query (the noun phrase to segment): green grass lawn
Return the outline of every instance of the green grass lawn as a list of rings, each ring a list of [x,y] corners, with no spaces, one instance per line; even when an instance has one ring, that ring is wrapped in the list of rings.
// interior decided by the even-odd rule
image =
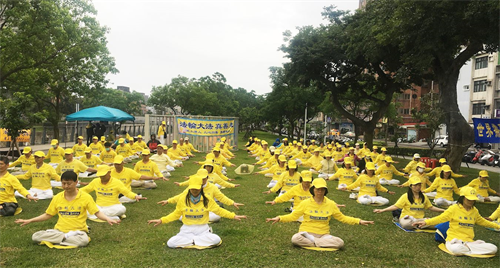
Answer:
[[[331,220],[331,234],[344,239],[345,247],[337,252],[320,252],[305,250],[292,246],[290,237],[298,231],[299,223],[278,223],[274,225],[265,222],[266,218],[287,214],[283,211],[289,204],[266,205],[265,201],[274,200],[275,194],[263,194],[270,179],[260,175],[250,175],[237,177],[231,167],[228,173],[242,187],[222,190],[229,198],[246,205],[237,210],[233,207],[226,208],[249,218],[240,222],[226,219],[211,225],[214,232],[224,240],[220,247],[202,251],[190,249],[170,249],[166,247],[167,240],[178,232],[182,223],[176,222],[155,227],[147,225],[147,220],[160,218],[174,210],[174,205],[161,206],[155,203],[182,192],[183,188],[173,185],[174,181],[185,181],[181,176],[193,175],[199,167],[191,162],[203,160],[204,154],[198,153],[196,157],[186,162],[184,167],[176,170],[168,182],[159,182],[156,190],[138,190],[149,199],[133,204],[126,204],[127,216],[118,227],[89,221],[91,242],[87,247],[69,250],[59,250],[33,244],[30,236],[36,231],[53,228],[56,222],[56,216],[47,222],[33,223],[21,228],[14,223],[15,219],[33,217],[43,213],[50,202],[47,200],[29,203],[25,200],[18,201],[24,211],[18,216],[0,218],[0,267],[50,266],[125,267],[163,266],[168,267],[220,266],[227,267],[330,267],[334,266],[349,267],[373,266],[422,267],[498,267],[499,256],[489,259],[477,259],[466,257],[454,257],[439,250],[433,234],[419,233],[405,233],[393,224],[391,213],[375,214],[372,207],[360,205],[348,198],[349,193],[333,190],[338,182],[328,182],[330,189],[328,197],[347,206],[340,210],[347,215],[375,221],[375,225],[368,226],[348,225]],[[475,230],[476,238],[499,245],[499,234],[476,225]],[[236,152],[237,158],[231,161],[237,165],[254,162],[242,148],[247,141],[240,136],[240,150]],[[477,177],[478,170],[465,168],[459,173],[466,174],[466,178],[456,179],[458,186],[462,186]],[[489,204],[478,204],[477,208],[483,216],[489,216],[498,206]],[[389,187],[397,193],[393,196],[383,193],[393,204],[407,190],[394,187]],[[490,183],[493,189],[499,190],[499,173],[490,173]],[[277,136],[258,132],[257,136],[272,143]],[[404,167],[408,160],[398,159],[397,168]],[[29,189],[31,181],[22,181],[23,185]],[[433,212],[426,212],[426,216],[435,216]]]

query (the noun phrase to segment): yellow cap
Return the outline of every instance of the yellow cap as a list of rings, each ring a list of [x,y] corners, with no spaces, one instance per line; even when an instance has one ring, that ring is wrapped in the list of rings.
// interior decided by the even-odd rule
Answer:
[[[302,181],[311,182],[312,180],[312,172],[308,170],[305,170],[301,172]]]
[[[426,167],[425,164],[426,163],[420,162],[417,164],[417,167],[425,168]]]
[[[226,141],[226,137],[222,137],[221,140],[222,141]],[[267,143],[267,142],[266,141],[266,143]]]
[[[68,148],[64,150],[64,153],[67,154],[73,154],[73,150],[70,148]]]
[[[445,172],[451,172],[452,170],[450,166],[449,165],[445,165],[442,167],[442,171]]]
[[[317,178],[312,182],[312,186],[316,188],[327,188],[327,184],[325,180],[322,178]]]
[[[448,161],[444,158],[440,158],[439,161],[439,163],[445,163]]]
[[[288,167],[292,169],[296,169],[297,168],[297,164],[295,160],[289,160],[288,163]]]
[[[325,152],[327,153],[324,153],[325,158],[328,157],[332,157],[332,154],[329,152]]]
[[[353,161],[351,157],[345,157],[344,160],[344,164],[346,164],[353,165]]]
[[[206,159],[210,158],[212,159],[216,158],[215,157],[213,153],[209,153],[206,155]]]
[[[119,144],[123,144],[125,140],[123,139],[125,138],[120,138],[118,141]]]
[[[327,147],[328,149],[332,149],[333,147],[330,143]]]
[[[409,185],[413,185],[420,184],[422,183],[420,178],[416,176],[413,176],[409,178]]]
[[[188,189],[201,189],[203,184],[203,178],[195,175],[196,176],[191,176],[189,180],[189,184]]]
[[[168,146],[163,144],[162,144],[158,145],[158,146],[165,150],[168,150]]]
[[[306,146],[302,146],[303,151],[304,150],[307,150],[309,148]]]
[[[387,150],[384,146],[383,148],[382,146],[381,151],[387,151]]]
[[[318,148],[317,148],[313,151],[316,152],[320,152],[322,151]]]
[[[202,178],[203,179],[207,177],[209,176],[207,175],[209,175],[207,170],[205,169],[199,169],[196,174],[196,176],[198,176]]]
[[[58,140],[56,139],[52,139],[51,141],[51,145],[57,145],[58,144]]]
[[[138,139],[143,137],[141,136],[143,135],[138,135],[137,137]]]
[[[88,147],[84,150],[84,153],[92,153],[92,149]]]
[[[489,177],[488,172],[486,170],[482,170],[479,172],[479,176],[482,177]]]
[[[375,164],[373,162],[370,162],[366,163],[366,167],[365,165],[366,170],[375,170]]]
[[[177,140],[173,140],[172,143],[173,144],[177,144],[179,142]]]
[[[220,152],[220,148],[217,146],[213,148],[213,152],[214,151]]]
[[[34,154],[35,157],[45,157],[46,156],[44,152],[40,151],[36,151]]]
[[[282,162],[286,162],[287,160],[287,159],[285,155],[280,155],[278,158],[278,160]]]
[[[477,193],[475,189],[471,187],[467,186],[465,186],[461,188],[460,192],[460,196],[463,196],[469,200],[478,200]]]
[[[212,166],[213,168],[213,159],[206,159],[206,160],[203,165],[206,166]]]
[[[101,136],[101,141],[105,141],[106,140],[105,136]]]
[[[288,139],[287,138],[283,138],[283,141],[288,141]]]
[[[124,159],[124,157],[120,155],[118,155],[114,157],[113,163],[115,164],[119,164],[123,163]]]
[[[420,155],[417,153],[416,152],[413,156],[413,158],[420,158]]]
[[[130,139],[128,140],[133,142],[134,140],[134,138],[128,138]]]
[[[150,155],[150,150],[148,149],[144,149],[143,148],[142,155]]]
[[[260,143],[263,145],[268,145],[268,142],[264,140]]]
[[[394,162],[392,158],[393,157],[387,156],[386,156],[384,160],[387,162],[392,163]]]
[[[341,148],[343,147],[339,144],[340,145],[336,145],[336,148]]]
[[[111,171],[111,167],[106,165],[101,165],[97,167],[97,171],[96,176],[105,176],[107,173]]]
[[[297,145],[297,141],[295,139],[292,143],[295,145],[296,143]]]
[[[24,148],[22,152],[24,154],[30,153],[32,151],[31,147],[24,147]]]
[[[317,141],[315,140],[311,140],[311,143],[315,143]]]
[[[346,142],[345,145],[347,147],[350,145],[349,142]]]
[[[165,125],[167,123],[164,121],[162,121],[162,125]]]
[[[98,140],[98,137],[97,136],[93,136],[92,139],[93,140]]]
[[[379,148],[377,146],[373,146],[373,149],[376,150]]]

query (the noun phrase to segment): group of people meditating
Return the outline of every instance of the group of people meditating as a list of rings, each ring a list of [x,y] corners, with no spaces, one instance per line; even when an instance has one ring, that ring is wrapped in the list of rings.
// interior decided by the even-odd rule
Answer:
[[[270,223],[301,221],[299,230],[291,239],[294,245],[306,248],[342,248],[345,243],[342,239],[331,234],[329,224],[332,217],[340,222],[353,225],[371,225],[375,222],[345,215],[338,209],[342,207],[329,196],[328,181],[338,180],[337,190],[339,195],[345,194],[362,205],[389,205],[389,200],[381,195],[396,193],[382,185],[407,187],[408,191],[394,204],[382,209],[374,209],[373,213],[394,212],[401,227],[405,229],[433,228],[441,222],[449,222],[445,247],[454,254],[495,254],[498,248],[493,244],[474,239],[474,224],[496,229],[500,226],[495,220],[500,216],[500,207],[487,218],[483,218],[475,206],[476,202],[500,202],[497,192],[490,188],[488,172],[483,170],[479,172],[479,177],[459,189],[454,179],[463,175],[454,174],[444,158],[440,160],[441,166],[428,170],[417,153],[403,170],[399,171],[393,166],[394,161],[382,147],[382,153],[358,145],[354,148],[338,144],[316,145],[314,141],[302,145],[302,141],[277,141],[270,147],[266,141],[252,138],[246,146],[250,159],[255,158],[262,171],[256,172],[272,179],[265,194],[278,193],[277,197],[265,203],[272,205],[291,201],[290,214],[265,219]],[[142,159],[135,163],[135,169],[124,167],[126,155],[116,154],[111,162],[97,163],[91,167],[73,158],[74,149],[66,149],[58,153],[61,161],[54,166],[44,163],[45,156],[44,152],[35,152],[33,162],[30,154],[10,165],[7,158],[0,157],[0,212],[2,216],[15,215],[19,207],[14,193],[29,200],[52,199],[46,211],[35,218],[14,220],[21,225],[47,220],[57,214],[59,218],[54,229],[35,233],[32,238],[34,242],[69,247],[79,247],[89,244],[87,218],[113,225],[120,223],[125,216],[126,208],[122,203],[137,202],[147,198],[132,191],[134,186],[154,188],[154,180],[167,180],[174,168],[184,166],[186,160],[193,156],[192,152],[183,152],[175,140],[172,147],[161,148],[154,156],[150,156],[150,149],[143,149],[137,156]],[[162,218],[150,220],[146,223],[156,226],[179,220],[183,223],[179,233],[168,240],[167,246],[171,248],[208,248],[220,245],[222,239],[212,231],[208,224],[225,218],[237,220],[247,219],[247,215],[238,215],[220,206],[239,208],[245,204],[233,201],[222,193],[221,189],[239,187],[228,178],[226,168],[236,166],[227,160],[235,157],[227,140],[223,137],[203,161],[191,162],[199,167],[198,171],[177,185],[187,187],[182,193],[156,203],[163,205],[176,205],[172,212]],[[78,179],[84,172],[95,173],[96,178],[89,183],[82,183]],[[25,173],[14,176],[7,169],[20,163]],[[53,196],[51,181],[58,182],[63,191]],[[28,192],[18,179],[32,179],[32,187]],[[441,214],[431,218],[425,218],[425,209]],[[402,185],[394,176],[408,178]],[[99,151],[99,157],[112,150]],[[89,193],[94,191],[97,197],[95,201]],[[179,156],[178,162],[171,161],[174,156]],[[456,194],[460,197],[455,201],[452,194]],[[432,184],[429,176],[435,176]],[[299,173],[299,167],[306,168]]]

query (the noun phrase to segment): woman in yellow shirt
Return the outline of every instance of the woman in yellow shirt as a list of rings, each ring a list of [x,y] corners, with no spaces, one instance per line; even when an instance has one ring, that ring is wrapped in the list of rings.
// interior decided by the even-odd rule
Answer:
[[[266,222],[272,222],[273,224],[277,222],[289,222],[296,221],[299,217],[303,216],[304,220],[299,227],[299,232],[292,236],[292,243],[297,246],[302,247],[318,247],[339,248],[343,247],[344,242],[341,238],[330,235],[330,228],[329,223],[332,216],[340,222],[353,225],[356,224],[366,225],[375,223],[372,221],[367,221],[356,218],[345,216],[338,208],[336,203],[326,197],[328,192],[326,180],[319,178],[314,180],[310,189],[312,197],[301,202],[291,214],[266,219]]]
[[[263,174],[267,177],[272,177],[271,181],[270,182],[267,186],[269,188],[273,188],[276,184],[281,175],[282,174],[287,171],[286,166],[287,161],[285,155],[280,155],[278,158],[278,163],[272,166],[271,168],[257,172],[259,174]]]
[[[182,248],[191,246],[212,247],[220,245],[221,241],[220,237],[212,232],[208,224],[209,218],[209,212],[211,211],[220,216],[231,219],[239,220],[246,218],[246,216],[240,216],[226,210],[218,206],[213,199],[207,198],[204,193],[202,187],[204,178],[199,176],[191,178],[188,188],[189,190],[183,199],[182,197],[177,201],[176,210],[160,219],[149,220],[148,224],[152,223],[156,226],[178,220],[182,216],[183,225],[179,233],[168,240],[167,246],[171,248]]]
[[[474,188],[477,191],[479,200],[477,201],[480,202],[500,202],[500,197],[499,193],[494,190],[490,188],[489,181],[489,176],[487,171],[482,169],[479,173],[479,178],[477,178],[471,181],[467,186]],[[492,195],[489,194],[491,193]]]
[[[457,203],[453,199],[453,191],[458,195],[460,193],[455,181],[451,176],[452,171],[450,165],[444,165],[440,173],[440,177],[436,178],[430,187],[422,191],[425,195],[436,189],[436,193],[434,201],[434,204],[447,207],[451,205]]]
[[[423,220],[413,223],[413,225],[419,227],[427,225],[435,225],[444,222],[449,221],[449,228],[447,232],[446,247],[450,252],[456,255],[471,254],[479,255],[486,254],[495,254],[497,251],[497,247],[493,244],[485,242],[481,240],[474,241],[474,232],[473,227],[476,224],[495,229],[500,228],[500,225],[486,220],[479,213],[475,205],[475,201],[478,200],[477,193],[474,188],[465,186],[460,191],[460,196],[456,204],[449,207],[445,212],[438,216],[429,219]]]
[[[402,210],[399,218],[399,222],[401,226],[405,229],[410,230],[415,228],[412,224],[417,221],[424,220],[425,210],[426,209],[436,212],[444,212],[444,209],[437,208],[433,206],[427,196],[424,195],[421,191],[421,182],[418,178],[414,177],[409,180],[410,186],[407,193],[402,195],[395,204],[391,206],[384,209],[374,209],[373,212],[378,213],[389,211],[394,211],[400,209]],[[432,226],[423,226],[427,228]]]
[[[375,166],[373,162],[368,162],[370,163],[366,163],[366,174],[361,175],[355,182],[351,184],[346,187],[341,188],[341,190],[351,190],[357,187],[360,187],[359,194],[357,199],[359,203],[364,205],[373,204],[387,205],[390,201],[388,199],[377,195],[377,191],[381,192],[385,192],[392,195],[396,192],[391,191],[380,185],[379,180],[375,175]]]
[[[297,163],[293,160],[289,160],[287,164],[287,171],[280,175],[276,184],[269,191],[263,192],[269,194],[272,192],[276,192],[280,190],[280,195],[284,194],[294,186],[298,184],[300,179],[300,175],[297,171]]]

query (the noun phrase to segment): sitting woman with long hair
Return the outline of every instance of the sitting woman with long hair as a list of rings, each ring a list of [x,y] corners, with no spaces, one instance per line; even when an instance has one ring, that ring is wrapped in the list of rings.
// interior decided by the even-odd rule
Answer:
[[[466,186],[460,189],[460,196],[456,204],[449,207],[445,212],[438,216],[428,219],[418,221],[412,224],[415,226],[435,225],[440,223],[449,221],[449,228],[447,232],[446,243],[446,248],[452,253],[456,255],[471,254],[481,255],[482,254],[495,254],[497,251],[497,247],[493,244],[478,240],[474,241],[474,225],[476,224],[495,229],[500,228],[500,225],[489,221],[483,218],[475,206],[475,201],[478,200],[476,189]]]
[[[184,199],[179,199],[175,211],[160,219],[149,220],[148,224],[152,223],[157,226],[163,223],[167,223],[178,220],[181,215],[183,224],[179,233],[168,240],[167,246],[171,248],[181,248],[191,246],[211,247],[218,246],[221,242],[220,237],[212,232],[208,224],[209,220],[209,212],[213,212],[219,216],[231,219],[240,220],[247,217],[237,215],[222,208],[217,205],[214,200],[206,197],[203,191],[203,177],[198,176],[190,178],[189,189]]]
[[[389,211],[394,211],[402,208],[401,214],[399,218],[399,222],[401,226],[405,229],[411,230],[415,228],[412,224],[417,221],[424,220],[424,214],[425,216],[424,208],[436,212],[443,212],[444,209],[437,208],[433,206],[427,196],[424,195],[421,191],[421,183],[420,178],[414,177],[409,180],[410,186],[407,193],[402,195],[395,204],[384,209],[374,209],[373,212],[378,213]],[[428,228],[432,226],[424,226]]]

